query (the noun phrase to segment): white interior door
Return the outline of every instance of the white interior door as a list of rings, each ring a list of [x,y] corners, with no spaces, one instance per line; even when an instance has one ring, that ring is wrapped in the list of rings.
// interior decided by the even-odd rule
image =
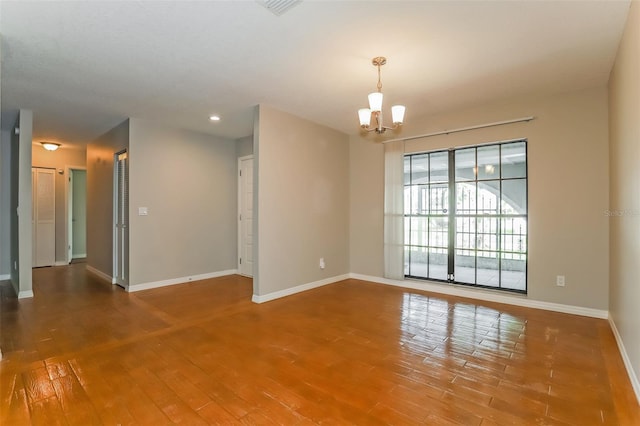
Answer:
[[[53,266],[55,263],[55,170],[51,169],[37,168],[32,168],[32,227],[33,267]]]
[[[239,251],[238,270],[241,275],[253,277],[253,156],[248,156],[239,158],[239,174],[238,197],[239,203],[238,207],[239,215],[239,238],[238,245]]]
[[[126,288],[128,285],[128,275],[129,271],[128,260],[129,237],[128,230],[128,160],[127,151],[116,154],[115,159],[115,165],[114,169],[115,173],[114,181],[115,191],[114,197],[115,203],[114,214],[115,218],[114,241],[114,273],[115,283]]]

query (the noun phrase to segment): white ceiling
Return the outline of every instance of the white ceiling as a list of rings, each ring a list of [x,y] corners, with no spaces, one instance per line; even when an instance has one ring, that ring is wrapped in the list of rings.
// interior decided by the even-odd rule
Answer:
[[[20,107],[34,110],[34,139],[47,139],[70,143],[86,143],[128,117],[151,119],[175,126],[230,138],[251,135],[253,105],[264,103],[350,134],[358,133],[357,109],[367,105],[366,95],[375,89],[377,75],[370,58],[381,55],[389,58],[381,73],[386,106],[399,102],[407,105],[407,120],[432,113],[530,93],[544,94],[602,85],[607,82],[629,9],[628,1],[304,1],[278,17],[254,1],[76,1],[28,2],[1,1],[0,30],[2,34],[2,109],[4,118]],[[223,120],[214,124],[207,120],[210,114],[219,113]]]

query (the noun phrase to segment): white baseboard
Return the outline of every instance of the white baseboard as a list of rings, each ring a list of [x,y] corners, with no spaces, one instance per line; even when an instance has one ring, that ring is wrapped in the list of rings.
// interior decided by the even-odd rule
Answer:
[[[640,405],[640,380],[638,376],[634,370],[631,362],[628,355],[621,336],[618,331],[618,330],[612,317],[609,315],[608,319],[619,349],[621,355],[633,388],[637,399]]]
[[[333,283],[350,278],[350,274],[344,274],[313,282],[274,292],[263,295],[258,295],[254,294],[251,300],[255,303],[262,303],[266,302],[291,295],[312,289]]]
[[[86,265],[86,270],[91,273],[104,280],[110,283],[113,283],[113,278],[109,275],[89,265]]]
[[[26,291],[22,291],[18,292],[18,299],[31,298],[35,297],[34,296],[34,294],[32,290],[28,290]]]
[[[67,266],[68,264],[68,262],[64,261],[55,261],[54,266]]]
[[[129,284],[126,289],[129,292],[133,292],[179,284],[219,277],[237,274],[238,270],[234,269],[201,274],[159,281],[137,284],[133,285]]]
[[[0,281],[9,280],[10,280],[10,274],[2,274],[4,275],[0,275]]]
[[[494,291],[479,289],[466,289],[459,286],[455,286],[426,281],[400,280],[394,280],[383,278],[351,273],[350,278],[373,282],[383,284],[414,289],[455,296],[525,307],[552,311],[604,319],[608,319],[608,311],[596,309],[556,303],[532,300],[523,295],[513,294],[498,294]]]
[[[22,290],[21,292],[18,286],[14,280],[11,280],[10,282],[15,294],[16,294],[18,299],[30,298],[34,298],[34,294],[32,290]],[[10,277],[9,275],[9,279],[11,279]]]
[[[87,257],[86,253],[82,254],[80,254],[72,255],[72,259],[85,258]]]

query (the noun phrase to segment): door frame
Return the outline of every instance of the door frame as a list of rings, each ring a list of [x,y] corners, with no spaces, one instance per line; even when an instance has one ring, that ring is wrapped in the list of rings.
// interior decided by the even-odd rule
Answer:
[[[238,197],[237,212],[237,233],[238,237],[237,242],[238,247],[237,260],[237,266],[238,274],[240,275],[247,276],[241,273],[241,266],[242,245],[243,241],[242,232],[241,209],[242,205],[242,184],[243,180],[241,176],[241,167],[242,161],[250,160],[254,160],[253,154],[241,157],[238,157],[238,188],[237,193]],[[251,278],[253,275],[253,269],[252,271]]]
[[[128,263],[122,263],[125,272],[123,280],[119,278],[120,269],[118,263],[119,258],[118,253],[118,242],[120,241],[118,235],[118,197],[119,193],[118,176],[118,157],[123,154],[126,154],[126,161],[125,166],[126,168],[125,175],[127,179],[127,194],[128,192],[128,180],[129,152],[128,148],[113,153],[113,220],[112,265],[112,283],[121,286],[127,291],[129,287],[129,272],[128,268],[129,236],[128,220],[129,212],[128,210],[129,206],[128,194],[127,197],[127,226],[123,236],[125,249],[123,249],[123,261]]]
[[[71,180],[72,170],[86,171],[87,170],[86,166],[81,166],[65,165],[65,172],[66,179],[65,188],[65,236],[66,258],[66,262],[67,264],[71,263],[72,259],[72,201],[72,184]]]

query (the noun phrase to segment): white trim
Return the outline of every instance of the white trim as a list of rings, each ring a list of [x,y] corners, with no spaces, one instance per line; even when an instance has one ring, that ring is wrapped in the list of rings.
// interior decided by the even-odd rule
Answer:
[[[164,280],[133,285],[129,284],[125,289],[129,292],[133,292],[150,289],[185,283],[219,277],[237,274],[237,270],[233,269],[190,276],[181,277],[172,279]]]
[[[491,290],[473,289],[466,289],[459,286],[425,281],[399,280],[395,280],[351,273],[350,278],[373,282],[383,284],[450,295],[486,301],[558,312],[604,319],[608,319],[608,311],[604,310],[583,307],[535,300],[529,299],[525,296],[517,295],[496,294],[496,292]]]
[[[313,282],[270,293],[263,295],[258,295],[254,294],[252,297],[252,302],[257,303],[262,303],[266,302],[291,295],[340,281],[350,278],[350,274],[345,274],[336,276]]]
[[[52,266],[67,266],[69,263],[66,261],[55,261],[54,265]]]
[[[238,157],[237,168],[237,192],[238,196],[237,203],[237,239],[238,243],[237,264],[237,270],[241,272],[242,268],[240,262],[242,254],[242,247],[243,243],[242,232],[242,224],[240,218],[242,213],[241,209],[243,204],[242,201],[242,196],[243,196],[241,184],[243,180],[240,174],[241,172],[241,165],[243,161],[252,160],[253,162],[253,154],[241,157]],[[239,274],[243,276],[253,278],[253,270],[251,275]]]
[[[72,255],[72,259],[85,258],[87,257],[87,254],[85,253],[80,254]]]
[[[18,292],[17,298],[20,299],[29,298],[33,298],[34,296],[34,294],[32,290],[27,290],[29,291],[22,291]]]
[[[71,184],[70,180],[71,174],[71,170],[84,170],[86,173],[86,166],[65,165],[65,195],[64,193],[65,201],[64,205],[65,227],[65,241],[66,253],[65,257],[68,261],[64,264],[69,264],[73,258],[71,254],[71,249],[70,247],[71,243],[70,239],[71,227],[71,207],[72,197],[70,196],[71,192]]]
[[[0,281],[9,280],[10,280],[11,277],[10,274],[3,274],[5,275],[0,275]]]
[[[640,381],[636,373],[630,360],[622,339],[621,335],[620,335],[613,319],[611,315],[609,315],[608,320],[615,338],[617,345],[625,366],[632,386],[639,404],[640,404]]]
[[[91,273],[104,280],[110,283],[113,283],[113,278],[107,274],[89,265],[86,265],[86,270]]]

